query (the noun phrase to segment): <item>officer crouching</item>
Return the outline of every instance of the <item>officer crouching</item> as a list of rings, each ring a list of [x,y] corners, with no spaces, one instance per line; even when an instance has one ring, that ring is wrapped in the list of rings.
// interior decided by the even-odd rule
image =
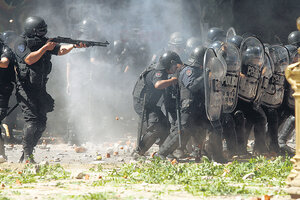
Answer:
[[[135,85],[133,93],[133,98],[134,108],[136,112],[140,117],[136,154],[143,155],[156,141],[160,146],[168,135],[169,131],[169,123],[166,116],[161,109],[161,105],[158,105],[159,101],[163,96],[164,92],[164,89],[168,87],[177,83],[177,79],[175,76],[168,80],[168,74],[174,74],[178,68],[183,64],[180,58],[176,52],[168,51],[159,58],[159,62],[151,65],[140,75],[138,80]]]
[[[74,45],[70,44],[66,45],[60,45],[50,41],[45,36],[47,32],[47,25],[41,17],[34,16],[26,19],[24,26],[24,32],[16,42],[15,45],[15,53],[18,64],[16,82],[16,95],[24,117],[25,122],[24,127],[24,134],[22,143],[23,147],[23,154],[20,159],[20,163],[24,160],[34,163],[33,154],[33,150],[41,137],[44,130],[46,129],[47,113],[53,111],[54,107],[54,99],[47,93],[46,89],[47,77],[50,72],[52,67],[51,58],[52,55],[64,55],[71,51],[74,48],[80,48],[84,45]]]

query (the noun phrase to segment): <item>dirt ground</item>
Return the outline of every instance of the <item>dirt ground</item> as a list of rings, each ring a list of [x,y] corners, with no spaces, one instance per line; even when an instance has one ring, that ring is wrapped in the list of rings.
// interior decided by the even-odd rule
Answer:
[[[174,200],[185,199],[221,199],[225,200],[234,199],[238,200],[247,199],[253,199],[253,197],[245,196],[230,196],[206,197],[196,197],[191,194],[180,189],[181,186],[175,185],[165,185],[149,184],[145,183],[136,185],[134,184],[109,185],[101,186],[92,186],[93,181],[98,180],[101,173],[88,171],[91,168],[95,168],[100,162],[104,168],[111,169],[120,167],[122,163],[129,163],[134,161],[130,155],[134,147],[133,143],[130,139],[126,140],[114,142],[107,142],[99,145],[87,144],[80,148],[73,146],[69,146],[66,144],[47,144],[46,140],[35,148],[35,160],[39,163],[61,164],[65,170],[71,173],[71,177],[63,180],[55,180],[48,182],[43,181],[35,183],[21,184],[16,184],[8,187],[4,186],[0,191],[0,198],[29,200],[34,199],[80,199],[78,195],[86,195],[84,199],[102,199],[102,197],[93,196],[92,194],[105,194],[111,199],[170,199]],[[18,160],[21,155],[21,145],[6,145],[6,153],[8,157],[8,161],[0,164],[0,170],[11,169],[20,170],[25,167],[25,163],[19,164]],[[271,199],[285,200],[291,198],[288,196],[275,196]],[[88,179],[84,178],[80,179],[75,178],[81,173],[88,174]],[[150,152],[156,151],[158,147],[153,147]],[[110,155],[109,159],[106,154]]]

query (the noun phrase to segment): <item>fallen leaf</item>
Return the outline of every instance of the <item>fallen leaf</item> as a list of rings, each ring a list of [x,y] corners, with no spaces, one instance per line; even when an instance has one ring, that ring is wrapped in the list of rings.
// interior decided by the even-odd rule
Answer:
[[[89,180],[90,177],[87,173],[85,176],[85,180]]]
[[[119,148],[122,150],[125,148],[122,146]]]
[[[172,165],[173,163],[173,165],[178,163],[179,162],[175,159],[174,158],[171,162]]]
[[[118,155],[118,152],[114,152],[113,155],[116,156]]]
[[[98,179],[102,179],[102,176],[98,176]]]
[[[155,158],[154,157],[157,152],[153,152],[151,155],[151,158]]]
[[[16,181],[17,186],[18,185],[22,185],[21,181],[18,179]]]
[[[264,200],[270,200],[271,198],[272,197],[268,195],[264,195]]]
[[[109,153],[106,153],[106,158],[110,158],[111,157]]]
[[[22,174],[22,171],[19,171],[18,174]]]

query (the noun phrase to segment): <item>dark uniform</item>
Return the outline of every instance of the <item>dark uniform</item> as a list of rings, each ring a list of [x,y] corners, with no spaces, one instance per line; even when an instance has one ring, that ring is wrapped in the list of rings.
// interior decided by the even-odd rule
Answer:
[[[216,144],[216,137],[218,130],[214,129],[211,122],[207,118],[205,110],[204,78],[203,69],[202,67],[204,54],[206,49],[200,46],[201,47],[196,47],[193,53],[185,66],[180,69],[179,76],[180,106],[179,105],[181,116],[181,121],[172,124],[171,132],[170,134],[160,148],[159,153],[158,151],[159,156],[165,157],[172,153],[179,145],[179,133],[181,138],[181,144],[184,148],[192,135],[200,147],[200,148],[206,136],[202,129],[208,130],[213,133],[210,135],[212,144],[210,146],[214,145],[214,149],[211,156],[215,160],[219,162],[223,162],[224,161],[223,157],[219,157],[222,153],[222,143]],[[180,134],[178,130],[179,128],[179,122],[181,126]]]
[[[197,142],[202,139],[201,136],[206,136],[200,132],[202,127],[206,124],[206,128],[210,124],[205,114],[204,99],[204,85],[202,69],[198,67],[184,66],[180,73],[179,77],[180,99],[181,124],[182,126],[181,138],[182,146],[185,146],[192,135],[197,138],[196,140]],[[166,156],[172,153],[179,145],[179,139],[178,128],[177,123],[172,126],[170,134],[159,150],[159,155]]]
[[[43,131],[46,129],[47,113],[53,111],[54,107],[54,100],[46,91],[47,76],[51,72],[52,64],[50,60],[52,55],[58,55],[60,45],[56,45],[52,51],[46,51],[38,61],[31,65],[25,64],[25,58],[32,52],[39,50],[44,45],[45,45],[48,39],[44,36],[46,33],[39,35],[24,34],[15,42],[15,52],[18,64],[17,73],[16,95],[24,117],[25,122],[24,127],[24,135],[22,143],[23,147],[23,155],[20,160],[21,162],[25,155],[25,159],[30,159],[34,148],[37,144],[42,135]],[[32,17],[33,21],[37,19],[39,23],[38,25],[42,24],[40,28],[47,27],[43,19],[37,17]],[[26,23],[25,25],[25,33],[26,31]]]
[[[169,51],[161,56],[158,63],[150,65],[140,76],[134,87],[133,96],[134,109],[140,118],[138,139],[137,144],[137,153],[142,156],[155,142],[159,145],[161,145],[167,136],[169,132],[169,123],[165,114],[162,112],[160,103],[164,93],[164,89],[169,85],[174,83],[173,80],[168,80],[168,72],[169,73],[174,73],[176,68],[177,68],[177,64],[182,64],[181,60],[177,53]],[[160,89],[156,89],[155,86],[158,81],[162,81],[167,80],[165,85]],[[142,127],[146,127],[145,134],[142,134],[143,130]]]
[[[5,57],[9,59],[9,64],[7,68],[0,68],[0,123],[2,123],[2,121],[6,116],[8,108],[9,99],[12,93],[14,87],[13,83],[15,80],[15,73],[14,69],[15,61],[15,57],[13,53],[10,48],[5,45],[0,41],[0,51],[1,59]],[[1,135],[0,138],[0,155],[1,155],[5,158],[4,140],[3,139]],[[1,129],[0,127],[0,131],[1,133]]]
[[[159,90],[154,87],[157,81],[164,80],[168,80],[168,75],[165,70],[156,70],[154,65],[152,65],[146,69],[139,77],[144,77],[144,80],[138,81],[135,87],[134,98],[134,107],[137,114],[138,114],[141,120],[142,116],[142,108],[141,104],[142,104],[140,96],[135,95],[135,93],[138,89],[136,88],[141,87],[143,91],[141,95],[142,96],[146,95],[145,100],[145,117],[143,123],[143,127],[146,127],[146,133],[142,136],[140,144],[141,144],[138,151],[140,155],[143,155],[156,141],[158,138],[160,141],[164,141],[168,134],[168,122],[166,117],[161,110],[161,107],[157,105],[165,90]],[[141,126],[141,123],[138,125]]]

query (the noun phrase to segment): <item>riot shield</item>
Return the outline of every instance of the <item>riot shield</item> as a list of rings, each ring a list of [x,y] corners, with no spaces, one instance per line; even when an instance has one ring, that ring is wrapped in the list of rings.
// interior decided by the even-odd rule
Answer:
[[[264,62],[261,69],[261,75],[260,77],[258,86],[256,96],[254,100],[254,105],[256,106],[260,106],[262,103],[263,105],[262,99],[267,92],[268,91],[271,89],[269,87],[273,73],[274,66],[269,54],[265,53],[264,60]]]
[[[238,98],[238,89],[240,69],[241,64],[240,53],[237,47],[234,45],[230,43],[223,43],[221,47],[217,52],[221,57],[225,60],[227,68],[226,74],[224,80],[222,84],[223,100],[223,106],[222,111],[225,113],[229,113],[233,112],[236,107]]]
[[[265,92],[262,97],[262,104],[268,107],[276,108],[280,106],[282,104],[284,96],[284,87],[285,77],[284,72],[289,63],[289,55],[288,51],[285,47],[278,45],[274,45],[270,47],[269,46],[270,58],[273,63],[274,67],[274,71],[271,80],[270,80]]]
[[[248,102],[252,102],[255,98],[256,96],[260,78],[261,72],[261,68],[263,67],[264,59],[264,53],[265,55],[264,47],[261,41],[255,37],[251,36],[249,37],[244,39],[242,43],[240,48],[241,54],[241,69],[239,85],[239,90],[238,92],[241,99]]]
[[[226,64],[222,57],[216,54],[216,53],[212,48],[208,48],[204,56],[204,75],[205,97],[205,104],[206,112],[207,116],[210,121],[215,121],[220,119],[220,117],[222,110],[223,95],[222,90],[222,83],[224,79],[226,72]]]
[[[232,27],[231,27],[227,30],[226,37],[226,42],[227,40],[227,39],[236,35],[236,32],[234,28]]]

